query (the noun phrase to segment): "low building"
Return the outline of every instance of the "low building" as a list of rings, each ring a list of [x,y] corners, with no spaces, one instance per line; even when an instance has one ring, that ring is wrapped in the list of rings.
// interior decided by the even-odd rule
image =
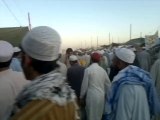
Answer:
[[[0,40],[5,40],[9,42],[14,46],[19,46],[19,45],[21,41],[24,36],[29,30],[28,26],[24,27],[14,27],[0,28]]]

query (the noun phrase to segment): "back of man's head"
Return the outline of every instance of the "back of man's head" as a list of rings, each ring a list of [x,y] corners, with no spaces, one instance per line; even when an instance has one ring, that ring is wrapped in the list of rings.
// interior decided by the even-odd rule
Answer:
[[[78,63],[78,59],[77,56],[73,55],[72,54],[69,58],[70,64],[73,65]]]
[[[135,55],[133,51],[129,49],[125,48],[120,48],[115,51],[115,55],[121,60],[124,62],[131,64],[133,63],[135,59]]]
[[[133,51],[129,49],[125,48],[118,48],[120,49],[116,49],[114,53],[113,63],[115,66],[116,67],[119,69],[122,69],[131,64],[133,64],[133,63],[135,59],[135,55]]]
[[[95,52],[91,54],[91,58],[92,62],[97,63],[99,63],[101,58],[101,55],[97,52]]]
[[[53,61],[57,59],[59,55],[59,51],[61,43],[61,39],[59,34],[53,29],[49,27],[45,26],[41,26],[39,27],[33,28],[24,38],[21,45],[22,45],[23,50],[31,57],[38,60],[45,61]]]
[[[45,26],[39,26],[41,27],[36,27],[34,28],[25,35],[21,44],[22,49],[25,54],[29,56],[32,60],[31,65],[34,69],[36,71],[39,73],[43,74],[47,73],[51,71],[56,67],[57,67],[56,62],[58,60],[59,56],[59,51],[61,43],[61,39],[59,34],[53,29],[49,27]],[[22,61],[23,63],[24,65],[24,61]],[[23,68],[23,65],[22,66]]]

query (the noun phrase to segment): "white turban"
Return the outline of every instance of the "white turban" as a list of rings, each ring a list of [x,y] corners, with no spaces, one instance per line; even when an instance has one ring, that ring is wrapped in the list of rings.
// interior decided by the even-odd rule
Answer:
[[[78,60],[77,56],[73,55],[72,54],[69,58],[69,61],[77,61]]]
[[[101,51],[100,50],[96,50],[98,51],[94,51],[97,53],[101,55],[102,55]]]
[[[127,63],[133,63],[135,59],[135,55],[133,51],[129,49],[125,48],[120,48],[115,50],[115,55],[121,60]]]
[[[9,43],[5,41],[1,40],[0,41],[0,62],[9,62],[7,61],[11,60],[12,57],[14,52],[13,50],[13,46]]]
[[[24,39],[23,37],[22,46],[23,50],[31,57],[38,60],[45,61],[52,61],[57,59],[59,55],[59,51],[61,43],[61,39],[59,34],[53,29],[49,27],[45,26],[39,26],[34,28],[25,35]]]
[[[100,53],[102,55],[105,53],[104,50],[101,50]]]

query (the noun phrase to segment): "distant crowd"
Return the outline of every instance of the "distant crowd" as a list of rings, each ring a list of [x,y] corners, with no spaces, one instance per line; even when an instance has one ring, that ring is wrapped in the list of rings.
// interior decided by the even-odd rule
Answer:
[[[46,26],[40,26],[32,29],[25,35],[21,42],[20,46],[13,47],[10,43],[4,40],[0,40],[0,116],[0,120],[160,120],[160,48],[156,54],[153,55],[157,57],[153,61],[152,53],[145,48],[138,45],[132,46],[120,46],[108,49],[99,49],[95,50],[91,49],[85,50],[80,49],[76,50],[69,48],[67,49],[65,54],[59,53],[61,44],[61,37],[58,32],[51,28]]]

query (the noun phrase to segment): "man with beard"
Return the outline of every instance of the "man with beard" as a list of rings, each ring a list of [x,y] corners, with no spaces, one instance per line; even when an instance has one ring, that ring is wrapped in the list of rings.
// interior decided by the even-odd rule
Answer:
[[[58,33],[53,29],[49,27],[45,26],[41,26],[39,27],[33,28],[32,30],[27,33],[23,39],[21,44],[22,50],[22,66],[25,76],[28,80],[31,80],[31,83],[21,92],[17,98],[16,105],[15,103],[15,108],[13,111],[13,116],[12,120],[76,120],[76,108],[75,95],[72,89],[67,85],[63,76],[59,71],[58,73],[57,66],[58,68],[57,62],[59,55],[59,50],[61,43],[61,39]]]
[[[149,73],[135,66],[131,65],[134,61],[135,57],[135,54],[131,50],[124,48],[119,48],[114,52],[113,65],[119,69],[120,70],[118,74],[114,77],[112,84],[110,95],[106,105],[106,115],[105,120],[151,120],[151,119],[155,114],[159,114],[160,112],[160,105],[156,91],[154,86],[153,81],[150,76]]]

